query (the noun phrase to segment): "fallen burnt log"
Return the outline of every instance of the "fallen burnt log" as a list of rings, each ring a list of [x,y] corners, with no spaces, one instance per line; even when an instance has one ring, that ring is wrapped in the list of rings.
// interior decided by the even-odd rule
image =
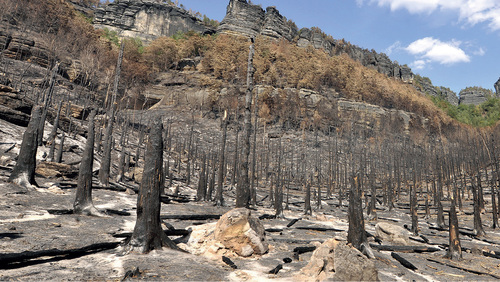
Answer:
[[[76,258],[116,248],[122,242],[107,242],[105,243],[98,243],[87,246],[81,248],[64,250],[55,249],[36,251],[27,251],[19,253],[0,253],[0,269],[15,269],[37,264],[56,261]]]
[[[478,275],[490,276],[491,277],[498,279],[500,279],[500,276],[491,273],[480,271],[473,269],[465,267],[450,263],[435,259],[431,258],[427,258],[428,261],[436,263],[453,268]]]
[[[69,215],[74,214],[74,210],[72,209],[49,209],[46,211],[50,214],[55,215]],[[131,214],[129,212],[116,210],[111,209],[107,209],[103,211],[108,215],[112,214],[122,216],[130,216]]]
[[[273,233],[279,233],[283,231],[283,229],[279,228],[269,228],[265,229],[266,232]]]
[[[295,227],[296,229],[303,230],[307,230],[316,231],[325,232],[329,231],[340,232],[347,231],[345,230],[333,228],[320,227],[308,226],[301,226],[299,227]]]
[[[267,219],[275,219],[276,217],[275,215],[265,214],[262,215],[258,217],[260,220]]]
[[[384,245],[370,244],[370,248],[371,247],[380,251],[402,252],[411,253],[415,252],[416,253],[431,252],[435,252],[440,251],[443,249],[437,247],[427,246],[404,246],[388,245]]]
[[[169,230],[164,230],[164,233],[168,236],[188,236],[191,232],[191,231],[183,229],[167,229]],[[115,233],[111,234],[113,237],[118,238],[128,238],[132,236],[132,232],[125,232],[121,233]]]
[[[168,199],[168,201],[174,201],[180,203],[186,203],[191,202],[191,199],[187,198],[189,197],[184,196],[176,195],[178,196],[167,194],[161,196],[163,202],[164,199]]]
[[[461,228],[460,230],[459,228],[459,232],[462,236],[463,235],[491,244],[493,244],[500,245],[500,242],[491,240],[490,239],[479,236],[476,235],[473,231],[465,230]],[[442,228],[434,226],[429,226],[429,229],[448,232],[448,229],[446,228]]]
[[[314,246],[307,246],[303,247],[298,247],[294,248],[293,253],[293,257],[295,260],[299,260],[299,256],[302,254],[314,251],[317,248]]]
[[[300,220],[303,218],[297,218],[292,220],[287,224],[287,228],[291,227],[292,226]]]
[[[418,269],[417,267],[407,260],[398,254],[392,251],[391,256],[392,257],[395,259],[405,267],[409,269],[414,271]]]
[[[486,252],[488,251],[483,251],[482,254],[487,257],[491,257],[493,258],[500,259],[500,252],[496,251]]]
[[[192,215],[161,215],[160,217],[162,220],[167,219],[187,220],[205,220],[216,219],[220,219],[221,215],[215,214],[194,214]]]

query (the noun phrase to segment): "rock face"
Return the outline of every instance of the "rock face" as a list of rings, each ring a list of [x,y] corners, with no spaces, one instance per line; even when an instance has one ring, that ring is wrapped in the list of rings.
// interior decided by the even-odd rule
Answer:
[[[291,22],[287,21],[287,19],[280,14],[276,7],[272,6],[271,7],[267,7],[264,22],[262,28],[260,32],[263,35],[273,38],[279,39],[284,38],[289,41],[292,41],[298,32],[296,25]]]
[[[274,6],[268,7],[265,12],[260,6],[249,4],[246,0],[230,0],[227,9],[226,15],[217,31],[221,33],[238,34],[250,37],[260,35],[266,36],[275,39],[284,39],[293,42],[297,42],[298,47],[303,47],[312,46],[317,49],[323,49],[331,55],[338,55],[342,53],[347,53],[350,57],[368,67],[372,67],[378,71],[391,77],[395,77],[406,82],[411,82],[413,78],[413,74],[410,68],[391,61],[388,56],[382,53],[378,53],[347,43],[343,40],[336,40],[322,32],[317,28],[308,29],[304,28],[299,31],[294,23],[288,20],[283,16],[279,12]]]
[[[380,239],[385,242],[389,242],[390,244],[399,245],[409,245],[409,234],[407,230],[399,226],[392,224],[384,222],[380,222],[375,225],[376,236]]]
[[[346,243],[335,239],[330,239],[318,247],[314,252],[307,266],[302,269],[300,275],[296,279],[306,281],[379,281],[377,269],[375,267],[374,262],[370,260],[355,248],[346,245]]]
[[[455,92],[454,92],[448,88],[444,87],[438,87],[439,93],[440,93],[440,97],[449,102],[451,105],[458,106],[459,102],[458,96],[457,96]]]
[[[499,79],[494,85],[494,86],[496,93],[497,97],[500,97],[500,77]]]
[[[192,30],[200,33],[207,34],[214,33],[214,30],[202,24],[200,20],[192,16],[186,11],[173,5],[158,3],[151,0],[117,0],[102,8],[98,8],[95,12],[94,25],[97,28],[107,28],[117,32],[119,36],[136,37],[146,42],[151,41],[160,36],[172,36],[179,32],[186,32]]]
[[[245,0],[231,0],[228,4],[225,17],[218,28],[218,32],[225,33],[233,33],[243,34],[251,37],[260,34],[265,17],[265,11],[259,6],[250,4]]]
[[[47,68],[49,65],[49,59],[52,55],[48,48],[40,41],[36,42],[31,38],[30,34],[26,34],[18,30],[16,26],[7,25],[0,25],[0,50],[3,50],[3,55],[12,59],[30,61]]]
[[[247,257],[253,254],[265,254],[268,250],[268,245],[265,241],[265,230],[259,219],[251,215],[250,210],[243,208],[237,208],[228,212],[221,217],[217,223],[215,230],[215,239],[223,244],[227,248],[232,250],[241,256]]]
[[[471,87],[461,90],[459,96],[460,96],[459,103],[460,104],[467,104],[478,105],[485,102],[489,98],[494,96],[492,91],[490,90],[478,87]]]
[[[453,105],[458,106],[459,102],[458,96],[451,89],[441,86],[440,87],[434,86],[429,78],[418,76],[414,77],[413,86],[421,92],[427,94],[431,96],[437,97],[448,102]]]

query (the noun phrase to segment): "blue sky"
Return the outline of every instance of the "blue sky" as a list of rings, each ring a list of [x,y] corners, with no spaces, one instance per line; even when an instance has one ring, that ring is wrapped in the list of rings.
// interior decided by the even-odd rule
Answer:
[[[500,0],[307,0],[253,0],[253,4],[261,4],[263,8],[275,5],[282,15],[294,21],[299,28],[316,26],[337,39],[343,38],[358,46],[388,54],[391,59],[410,66],[414,72],[430,78],[435,86],[447,86],[457,93],[462,89],[469,86],[478,86],[491,89],[500,76]],[[183,5],[219,21],[223,20],[229,0],[179,0]]]

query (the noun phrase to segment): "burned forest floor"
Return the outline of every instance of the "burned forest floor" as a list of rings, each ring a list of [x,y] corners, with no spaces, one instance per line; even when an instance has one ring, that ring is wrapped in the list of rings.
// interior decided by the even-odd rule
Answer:
[[[316,199],[312,199],[313,215],[304,215],[304,192],[300,189],[285,190],[286,207],[283,218],[275,218],[267,184],[261,183],[257,190],[257,206],[252,207],[252,214],[259,217],[265,228],[269,251],[265,254],[244,258],[229,252],[224,254],[234,262],[236,268],[232,268],[222,261],[221,257],[199,254],[195,250],[187,253],[165,249],[147,254],[124,254],[120,245],[133,230],[135,222],[138,184],[128,177],[121,183],[112,182],[108,188],[95,184],[93,195],[94,206],[107,213],[106,217],[81,216],[71,213],[75,196],[77,163],[85,140],[79,135],[68,137],[63,164],[67,163],[66,173],[50,173],[39,171],[36,178],[40,188],[26,190],[6,181],[13,167],[24,128],[0,120],[0,150],[2,154],[0,166],[0,262],[0,280],[119,280],[234,281],[299,280],[300,270],[308,264],[314,247],[331,238],[346,240],[348,227],[346,199],[340,207],[337,193],[328,198],[323,195],[320,205]],[[424,200],[419,201],[419,235],[410,236],[410,247],[394,251],[417,268],[409,269],[393,258],[391,250],[379,250],[390,243],[375,240],[375,225],[379,222],[386,222],[403,227],[411,227],[408,194],[402,193],[393,210],[389,211],[379,203],[377,207],[377,219],[368,220],[365,212],[365,227],[375,256],[374,260],[381,281],[471,281],[500,279],[500,231],[491,228],[492,222],[490,196],[485,189],[486,206],[482,218],[487,236],[477,238],[473,233],[472,200],[467,198],[459,215],[460,236],[463,252],[463,261],[452,261],[445,258],[449,230],[436,228],[436,210],[431,208],[431,217],[425,218]],[[216,221],[222,215],[234,207],[235,190],[229,184],[224,188],[225,207],[215,207],[212,202],[195,202],[197,180],[193,179],[191,185],[186,185],[186,180],[179,176],[174,179],[162,198],[161,214],[165,230],[182,230],[179,234],[170,236],[179,246],[186,245],[190,239],[190,231]],[[44,147],[39,150],[39,168],[43,167]],[[269,272],[281,263],[282,269],[275,274]],[[444,201],[446,212],[450,201]],[[179,193],[173,197],[175,186]],[[449,219],[445,211],[445,222]]]

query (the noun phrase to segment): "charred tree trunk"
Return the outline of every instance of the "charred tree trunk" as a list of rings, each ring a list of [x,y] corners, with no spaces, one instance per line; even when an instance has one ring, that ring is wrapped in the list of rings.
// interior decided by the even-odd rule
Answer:
[[[446,256],[447,257],[452,260],[462,260],[462,252],[461,245],[459,237],[459,231],[458,220],[456,212],[456,207],[455,209],[456,203],[455,198],[452,198],[449,214],[449,247]]]
[[[305,185],[306,196],[305,194],[305,201],[304,214],[307,215],[312,215],[311,200],[311,185],[308,180],[307,183],[303,184]]]
[[[413,184],[413,186],[410,186],[410,209],[412,225],[411,230],[414,235],[418,235],[418,223],[417,208],[418,206],[417,203],[416,188]]]
[[[53,162],[54,160],[55,146],[56,144],[55,139],[56,141],[57,132],[59,125],[60,116],[62,108],[63,100],[61,99],[58,106],[56,118],[54,122],[52,130],[49,136],[47,141],[50,143],[50,147],[49,152],[47,159],[48,159]]]
[[[437,188],[435,198],[437,202],[437,224],[440,228],[444,228],[445,227],[444,218],[444,214],[442,202],[441,198],[442,192],[442,172],[438,167],[438,177]]]
[[[283,212],[283,182],[282,161],[283,155],[281,139],[280,137],[279,142],[277,172],[277,174],[275,184],[275,188],[274,192],[275,196],[274,202],[275,214],[276,217],[282,218],[284,217]]]
[[[54,89],[55,83],[55,77],[59,68],[59,63],[56,63],[56,64],[52,70],[50,79],[49,84],[49,88],[47,92],[44,96],[43,103],[44,105],[38,130],[38,137],[37,141],[39,147],[42,145],[45,122],[49,106],[50,106]]]
[[[473,197],[474,217],[474,232],[478,237],[482,236],[486,235],[486,234],[483,228],[480,213],[481,215],[480,202],[478,192],[478,188],[474,180],[474,177],[472,177],[472,189]]]
[[[476,164],[477,168],[477,185],[478,199],[481,213],[483,213],[485,212],[484,199],[483,186],[482,188],[481,172],[479,166],[479,164]]]
[[[197,192],[196,201],[201,201],[206,200],[206,189],[207,185],[206,176],[206,155],[204,154],[202,158],[201,172],[200,172]]]
[[[212,200],[213,194],[215,187],[216,168],[216,159],[215,154],[213,154],[210,168],[211,170],[210,180],[208,185],[208,189],[207,193],[206,200],[210,201]]]
[[[62,162],[62,158],[64,149],[65,136],[65,132],[63,130],[61,137],[58,150],[56,155],[55,162],[60,163]]]
[[[222,121],[222,126],[223,128],[221,144],[219,155],[219,162],[217,188],[215,197],[215,201],[217,206],[224,206],[223,192],[225,164],[225,150],[227,135],[227,128],[228,124],[227,117],[227,112],[225,112],[224,117]]]
[[[367,239],[365,230],[362,205],[361,192],[361,186],[358,175],[354,176],[354,174],[351,178],[351,188],[349,192],[348,220],[349,224],[347,240],[354,247],[361,251],[362,245],[368,246]]]
[[[160,199],[161,190],[163,186],[164,177],[163,176],[163,149],[162,130],[163,128],[161,119],[153,122],[150,131],[149,139],[147,143],[147,147],[145,163],[142,182],[139,191],[137,205],[137,218],[133,233],[130,239],[125,246],[125,251],[128,252],[136,251],[142,253],[147,253],[152,250],[159,249],[166,246],[171,248],[178,249],[176,245],[171,241],[163,231],[161,226],[160,211],[161,204]]]
[[[188,185],[188,187],[191,183],[191,173],[192,153],[192,146],[194,131],[194,114],[192,117],[192,121],[189,138],[188,140],[187,155],[186,174],[186,185]]]
[[[371,170],[369,177],[369,184],[371,189],[371,193],[370,202],[367,212],[368,216],[369,214],[369,219],[375,219],[377,218],[376,205],[376,195],[375,174],[375,173],[372,167]]]
[[[235,114],[236,126],[235,150],[233,161],[233,169],[231,173],[231,186],[234,186],[237,182],[236,183],[238,172],[237,174],[238,168],[239,147],[239,125],[237,120],[238,112],[238,108]]]
[[[254,74],[253,59],[255,51],[254,44],[254,38],[250,38],[251,42],[249,49],[247,76],[247,87],[245,95],[244,127],[243,142],[243,152],[242,159],[240,163],[240,174],[236,194],[236,207],[248,207],[250,202],[250,193],[249,170],[250,141],[252,131],[251,118],[251,107],[253,87],[253,78]]]
[[[256,158],[257,136],[258,115],[257,108],[257,94],[254,99],[254,105],[253,112],[254,118],[253,137],[252,156],[252,160],[250,177],[250,186],[251,200],[251,204],[255,206],[257,204],[257,200],[255,180],[257,178],[256,165]]]
[[[116,99],[120,77],[122,60],[123,60],[124,42],[122,42],[118,59],[117,63],[115,76],[111,103],[109,109],[109,118],[104,137],[104,145],[103,149],[104,151],[104,155],[101,162],[101,166],[99,172],[99,180],[101,184],[105,186],[109,186],[109,180],[111,164],[112,138],[115,110],[114,106]]]
[[[35,106],[32,110],[30,121],[26,130],[23,135],[21,146],[17,161],[9,177],[8,181],[25,188],[32,188],[32,185],[38,186],[35,180],[36,159],[39,124],[41,121],[42,112],[43,110],[41,106]]]
[[[125,169],[126,150],[125,149],[125,135],[127,134],[128,124],[128,119],[124,120],[122,126],[122,130],[120,138],[120,144],[121,150],[118,162],[118,173],[116,177],[116,182],[121,182],[124,176],[126,170]]]
[[[88,131],[88,135],[85,147],[80,165],[77,186],[76,197],[73,205],[75,214],[96,215],[102,215],[94,206],[92,202],[92,175],[94,155],[94,120],[96,113],[94,109],[90,115],[89,120]]]

